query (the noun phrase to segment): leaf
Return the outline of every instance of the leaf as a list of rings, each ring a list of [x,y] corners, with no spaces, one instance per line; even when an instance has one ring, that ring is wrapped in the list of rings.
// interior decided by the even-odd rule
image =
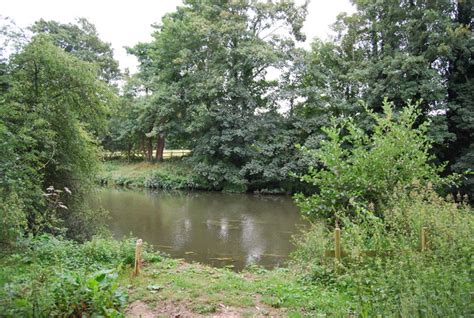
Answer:
[[[153,291],[158,291],[164,288],[158,285],[149,285],[148,284],[147,289]]]

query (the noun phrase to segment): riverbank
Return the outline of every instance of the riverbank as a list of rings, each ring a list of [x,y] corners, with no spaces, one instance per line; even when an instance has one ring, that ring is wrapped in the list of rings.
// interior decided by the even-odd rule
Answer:
[[[23,241],[20,247],[10,252],[4,252],[0,260],[0,312],[7,317],[24,316],[76,316],[96,314],[111,317],[130,316],[134,317],[177,316],[241,316],[245,317],[260,316],[297,316],[331,313],[347,314],[347,306],[342,295],[317,285],[307,286],[289,269],[266,270],[258,267],[251,267],[239,273],[169,258],[148,249],[144,250],[142,269],[138,277],[132,277],[132,266],[134,258],[134,240],[119,241],[97,238],[82,244],[45,235],[40,237]]]
[[[112,160],[104,162],[102,172],[99,177],[99,182],[102,184],[120,186],[174,190],[183,190],[187,189],[204,190],[211,190],[210,186],[201,178],[193,172],[192,167],[180,158],[174,158],[158,163],[151,163],[143,161],[136,161]]]
[[[233,193],[243,193],[248,192],[260,194],[289,194],[304,191],[293,184],[287,188],[277,184],[261,184],[260,187],[250,188],[241,184],[238,185],[227,183],[219,185],[213,185],[203,177],[199,175],[194,171],[193,167],[185,158],[177,157],[160,162],[152,163],[140,160],[135,161],[117,160],[106,160],[102,165],[102,171],[98,178],[98,182],[104,185],[172,190],[194,190],[219,191]]]

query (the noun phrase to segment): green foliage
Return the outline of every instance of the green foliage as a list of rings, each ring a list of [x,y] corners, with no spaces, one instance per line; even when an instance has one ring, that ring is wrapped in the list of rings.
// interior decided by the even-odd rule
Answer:
[[[336,116],[356,114],[358,100],[363,100],[369,108],[377,112],[383,111],[380,107],[384,97],[394,103],[396,109],[403,108],[406,100],[422,100],[418,106],[421,111],[420,122],[435,116],[430,129],[430,134],[435,142],[433,151],[440,161],[448,161],[445,173],[462,173],[473,169],[472,125],[474,108],[472,82],[474,49],[472,9],[473,1],[432,1],[354,0],[356,10],[352,15],[340,14],[333,28],[337,32],[332,42],[326,43],[315,41],[305,67],[297,73],[301,79],[296,87],[306,99],[299,108],[306,113],[313,112],[316,120],[326,117],[328,112]],[[461,190],[466,193],[472,193],[473,176],[467,175]]]
[[[302,181],[315,185],[318,189],[317,193],[309,197],[301,195],[296,196],[297,202],[303,213],[311,217],[323,217],[330,218],[345,215],[353,215],[359,208],[366,208],[371,204],[377,207],[382,206],[391,196],[396,186],[409,187],[414,178],[423,184],[431,182],[437,186],[442,186],[451,179],[443,179],[437,176],[442,169],[430,163],[433,158],[429,153],[431,145],[430,139],[425,136],[429,125],[425,123],[413,128],[420,113],[415,105],[408,105],[399,113],[393,113],[392,105],[385,100],[383,107],[384,115],[368,112],[375,123],[370,134],[361,129],[351,118],[340,122],[333,121],[333,125],[322,130],[327,134],[327,138],[321,142],[317,150],[307,150],[308,155],[312,156],[318,162],[319,168],[311,167],[308,174],[302,177]]]
[[[54,44],[69,53],[83,61],[94,63],[99,66],[101,79],[110,82],[119,79],[120,73],[118,62],[113,57],[113,51],[110,43],[106,43],[101,40],[94,25],[85,18],[78,18],[75,24],[71,23],[63,24],[56,21],[48,21],[41,19],[35,22],[29,29],[35,34],[44,34],[48,35]]]
[[[127,295],[124,289],[118,286],[118,275],[122,270],[123,265],[133,263],[134,255],[134,244],[132,240],[120,242],[104,239],[96,238],[84,244],[80,244],[70,241],[55,238],[51,236],[44,235],[20,241],[19,249],[13,254],[4,255],[0,272],[0,281],[3,287],[0,292],[0,310],[4,316],[9,317],[21,316],[30,317],[100,315],[110,317],[120,317],[127,299]]]
[[[114,185],[172,190],[185,189],[190,189],[209,190],[213,189],[211,185],[205,179],[193,172],[193,170],[186,161],[185,159],[172,159],[158,164],[154,164],[139,162],[131,162],[109,161],[104,164],[104,171],[101,176],[101,182]]]
[[[9,88],[0,101],[0,136],[7,141],[0,146],[2,151],[0,165],[1,184],[2,196],[7,198],[16,193],[22,202],[27,229],[33,233],[44,232],[56,233],[57,219],[66,227],[70,228],[69,235],[82,239],[90,235],[89,229],[97,229],[87,225],[94,218],[98,223],[99,217],[95,218],[82,199],[82,195],[92,184],[92,177],[98,170],[97,133],[103,129],[107,108],[114,103],[114,96],[107,85],[98,79],[95,66],[77,59],[53,45],[46,36],[36,36],[20,51],[12,55],[8,62],[8,77]],[[56,209],[52,214],[42,193],[52,185],[57,189],[69,188],[74,195],[63,197],[65,205],[68,209]]]
[[[403,108],[407,100],[416,100],[420,116],[417,123],[431,121],[429,132],[435,143],[431,150],[441,162],[448,161],[445,173],[472,171],[472,75],[472,1],[420,1],[366,0],[353,2],[357,10],[353,15],[341,14],[333,27],[337,35],[330,41],[314,40],[310,51],[295,48],[296,42],[304,39],[301,29],[306,12],[306,5],[299,7],[292,1],[242,2],[187,1],[174,12],[167,15],[156,26],[151,43],[141,43],[128,50],[140,60],[140,73],[128,77],[120,108],[110,121],[110,134],[103,144],[108,148],[126,151],[131,158],[136,151],[144,152],[149,162],[153,160],[153,148],[157,149],[156,161],[165,141],[191,147],[195,170],[216,189],[231,188],[246,190],[294,191],[302,185],[290,178],[288,171],[301,171],[307,163],[294,149],[294,143],[311,147],[317,145],[324,127],[332,116],[346,118],[352,116],[362,129],[370,132],[371,120],[361,113],[360,99],[375,113],[381,113],[383,100],[387,97],[397,111]],[[472,174],[466,174],[462,191],[469,193],[473,183]],[[273,69],[279,70],[278,78],[272,78]]]
[[[140,76],[144,81],[143,86],[153,92],[140,122],[148,136],[177,132],[187,136],[193,149],[192,158],[196,172],[206,179],[215,188],[242,191],[259,187],[280,187],[281,179],[287,179],[286,166],[279,175],[278,169],[287,164],[290,156],[286,156],[274,160],[288,143],[288,139],[276,141],[266,152],[274,156],[259,162],[262,157],[256,149],[266,142],[266,132],[262,126],[267,124],[267,116],[272,126],[274,120],[286,121],[277,111],[279,97],[275,92],[278,81],[268,79],[267,74],[271,68],[283,68],[289,63],[296,41],[304,39],[301,29],[306,10],[305,6],[298,7],[293,1],[247,2],[186,1],[176,12],[166,15],[153,33],[154,40],[150,43],[141,43],[130,50],[140,61]],[[260,167],[270,161],[274,166],[267,176]],[[273,27],[276,23],[287,32],[274,32]],[[263,175],[264,180],[254,180]]]
[[[374,121],[370,135],[350,120],[342,120],[323,130],[328,135],[317,150],[308,150],[309,154],[315,158],[320,166],[317,171],[314,167],[302,179],[319,187],[318,193],[308,197],[298,196],[298,202],[304,213],[314,218],[320,216],[331,219],[335,216],[341,228],[343,257],[340,263],[327,256],[327,251],[334,251],[334,240],[332,222],[321,221],[299,238],[297,251],[294,255],[296,268],[302,272],[303,282],[337,290],[347,296],[345,309],[363,317],[378,316],[426,317],[439,316],[467,316],[474,308],[465,302],[472,289],[470,283],[472,256],[474,252],[472,208],[459,197],[456,204],[451,198],[444,199],[437,194],[434,188],[453,181],[454,177],[441,178],[437,175],[443,169],[430,163],[433,157],[429,153],[432,141],[426,135],[429,126],[425,123],[415,127],[419,112],[415,105],[409,105],[398,113],[394,113],[392,104],[385,102],[383,106],[384,114],[368,113]],[[423,227],[428,233],[428,250],[421,252],[420,234]]]
[[[364,317],[373,315],[415,317],[468,316],[474,308],[467,300],[472,290],[470,282],[473,248],[474,220],[471,208],[465,203],[455,203],[450,199],[446,200],[436,194],[430,186],[424,187],[418,184],[414,184],[411,191],[401,188],[396,189],[384,207],[380,208],[377,212],[361,209],[355,218],[342,218],[342,249],[348,254],[337,267],[332,258],[324,257],[324,250],[332,250],[333,242],[332,232],[318,226],[307,234],[300,242],[299,249],[295,256],[297,264],[305,268],[305,281],[311,284],[324,284],[330,288],[336,288],[347,295],[350,300],[347,306],[358,314]],[[420,252],[420,234],[422,226],[427,228],[428,251]],[[377,256],[358,256],[361,251],[370,251]]]
[[[73,272],[53,273],[36,268],[34,269],[38,271],[37,277],[26,284],[19,286],[8,284],[5,287],[5,291],[11,297],[11,303],[1,304],[3,314],[7,317],[22,316],[31,316],[42,317],[63,315],[70,316],[79,316],[89,314],[98,315],[102,315],[110,317],[122,317],[120,310],[125,304],[126,296],[125,292],[119,289],[116,280],[117,274],[112,271],[103,271],[94,273],[86,276],[81,273]],[[49,284],[49,289],[40,288],[44,284]]]
[[[25,214],[23,205],[17,194],[13,193],[6,196],[0,193],[0,218],[1,222],[0,229],[0,244],[7,244],[11,242],[15,242],[24,232],[27,226]]]
[[[184,175],[173,173],[172,171],[160,170],[155,170],[145,179],[144,183],[144,187],[151,188],[169,190],[192,189],[208,189],[202,179],[198,176],[194,174]]]
[[[93,316],[122,317],[128,298],[127,291],[121,284],[120,275],[128,272],[134,261],[135,244],[136,240],[131,238],[123,241],[117,241],[106,238],[95,237],[86,243],[79,243],[48,235],[24,238],[18,242],[16,250],[2,255],[0,270],[0,312],[6,317]],[[163,260],[160,254],[151,251],[148,246],[144,244],[142,257],[148,263],[159,262]]]

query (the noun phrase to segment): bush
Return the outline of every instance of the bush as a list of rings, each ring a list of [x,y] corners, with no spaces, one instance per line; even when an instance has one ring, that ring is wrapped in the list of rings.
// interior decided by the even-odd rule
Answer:
[[[74,271],[54,271],[37,267],[35,277],[20,283],[12,283],[6,284],[2,293],[6,296],[0,304],[1,313],[8,317],[37,317],[60,316],[73,316],[78,317],[88,315],[115,317],[122,316],[120,312],[126,301],[126,292],[118,288],[117,274],[114,270],[97,272],[90,274]]]
[[[370,114],[376,123],[370,135],[355,126],[351,119],[324,130],[328,136],[319,150],[307,152],[320,162],[321,167],[313,168],[302,179],[318,187],[319,192],[309,197],[297,196],[298,203],[305,214],[313,218],[323,216],[320,222],[297,241],[299,247],[294,256],[296,268],[303,273],[303,282],[311,284],[321,284],[329,290],[337,290],[348,297],[346,312],[354,311],[361,317],[383,316],[398,317],[454,317],[469,316],[474,312],[474,308],[469,301],[472,291],[472,260],[474,249],[474,217],[471,207],[458,198],[456,203],[451,199],[442,198],[435,190],[445,184],[453,181],[455,177],[442,178],[437,175],[442,169],[430,163],[432,158],[429,154],[430,142],[425,136],[427,126],[423,124],[413,129],[417,116],[416,108],[410,105],[397,115],[393,113],[390,104],[384,102],[384,116]],[[333,223],[335,217],[341,228],[343,256],[341,263],[325,255],[325,251],[334,250]],[[428,250],[420,252],[420,235],[422,228],[426,228],[428,235]]]
[[[185,175],[180,174],[175,171],[159,170],[154,170],[150,176],[145,179],[144,186],[148,188],[171,190],[196,189],[208,189],[208,184],[204,180],[204,179],[192,173]]]
[[[398,114],[393,113],[391,104],[385,101],[383,105],[384,115],[379,115],[368,111],[375,123],[373,130],[370,134],[357,126],[351,118],[338,123],[334,120],[331,127],[323,129],[328,138],[320,143],[318,150],[304,149],[307,154],[315,159],[321,165],[317,167],[310,167],[308,174],[303,176],[302,180],[315,186],[320,190],[312,196],[297,195],[296,200],[303,213],[313,218],[320,217],[331,218],[338,214],[353,214],[358,208],[367,208],[371,202],[378,208],[386,202],[397,185],[402,187],[409,186],[415,178],[422,184],[432,183],[438,188],[453,179],[443,179],[437,175],[444,169],[430,163],[433,158],[429,153],[431,146],[430,140],[426,137],[427,123],[414,128],[419,112],[415,105],[409,105]]]

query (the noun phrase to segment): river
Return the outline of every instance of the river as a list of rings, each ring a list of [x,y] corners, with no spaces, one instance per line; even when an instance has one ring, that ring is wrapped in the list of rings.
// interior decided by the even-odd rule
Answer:
[[[175,257],[219,267],[227,266],[239,270],[251,264],[256,264],[269,268],[286,265],[289,253],[295,248],[290,239],[305,223],[300,216],[297,208],[288,196],[279,196],[206,192],[154,191],[104,188],[98,193],[102,206],[110,212],[109,227],[115,237],[119,239],[131,234],[148,242],[156,249]]]

